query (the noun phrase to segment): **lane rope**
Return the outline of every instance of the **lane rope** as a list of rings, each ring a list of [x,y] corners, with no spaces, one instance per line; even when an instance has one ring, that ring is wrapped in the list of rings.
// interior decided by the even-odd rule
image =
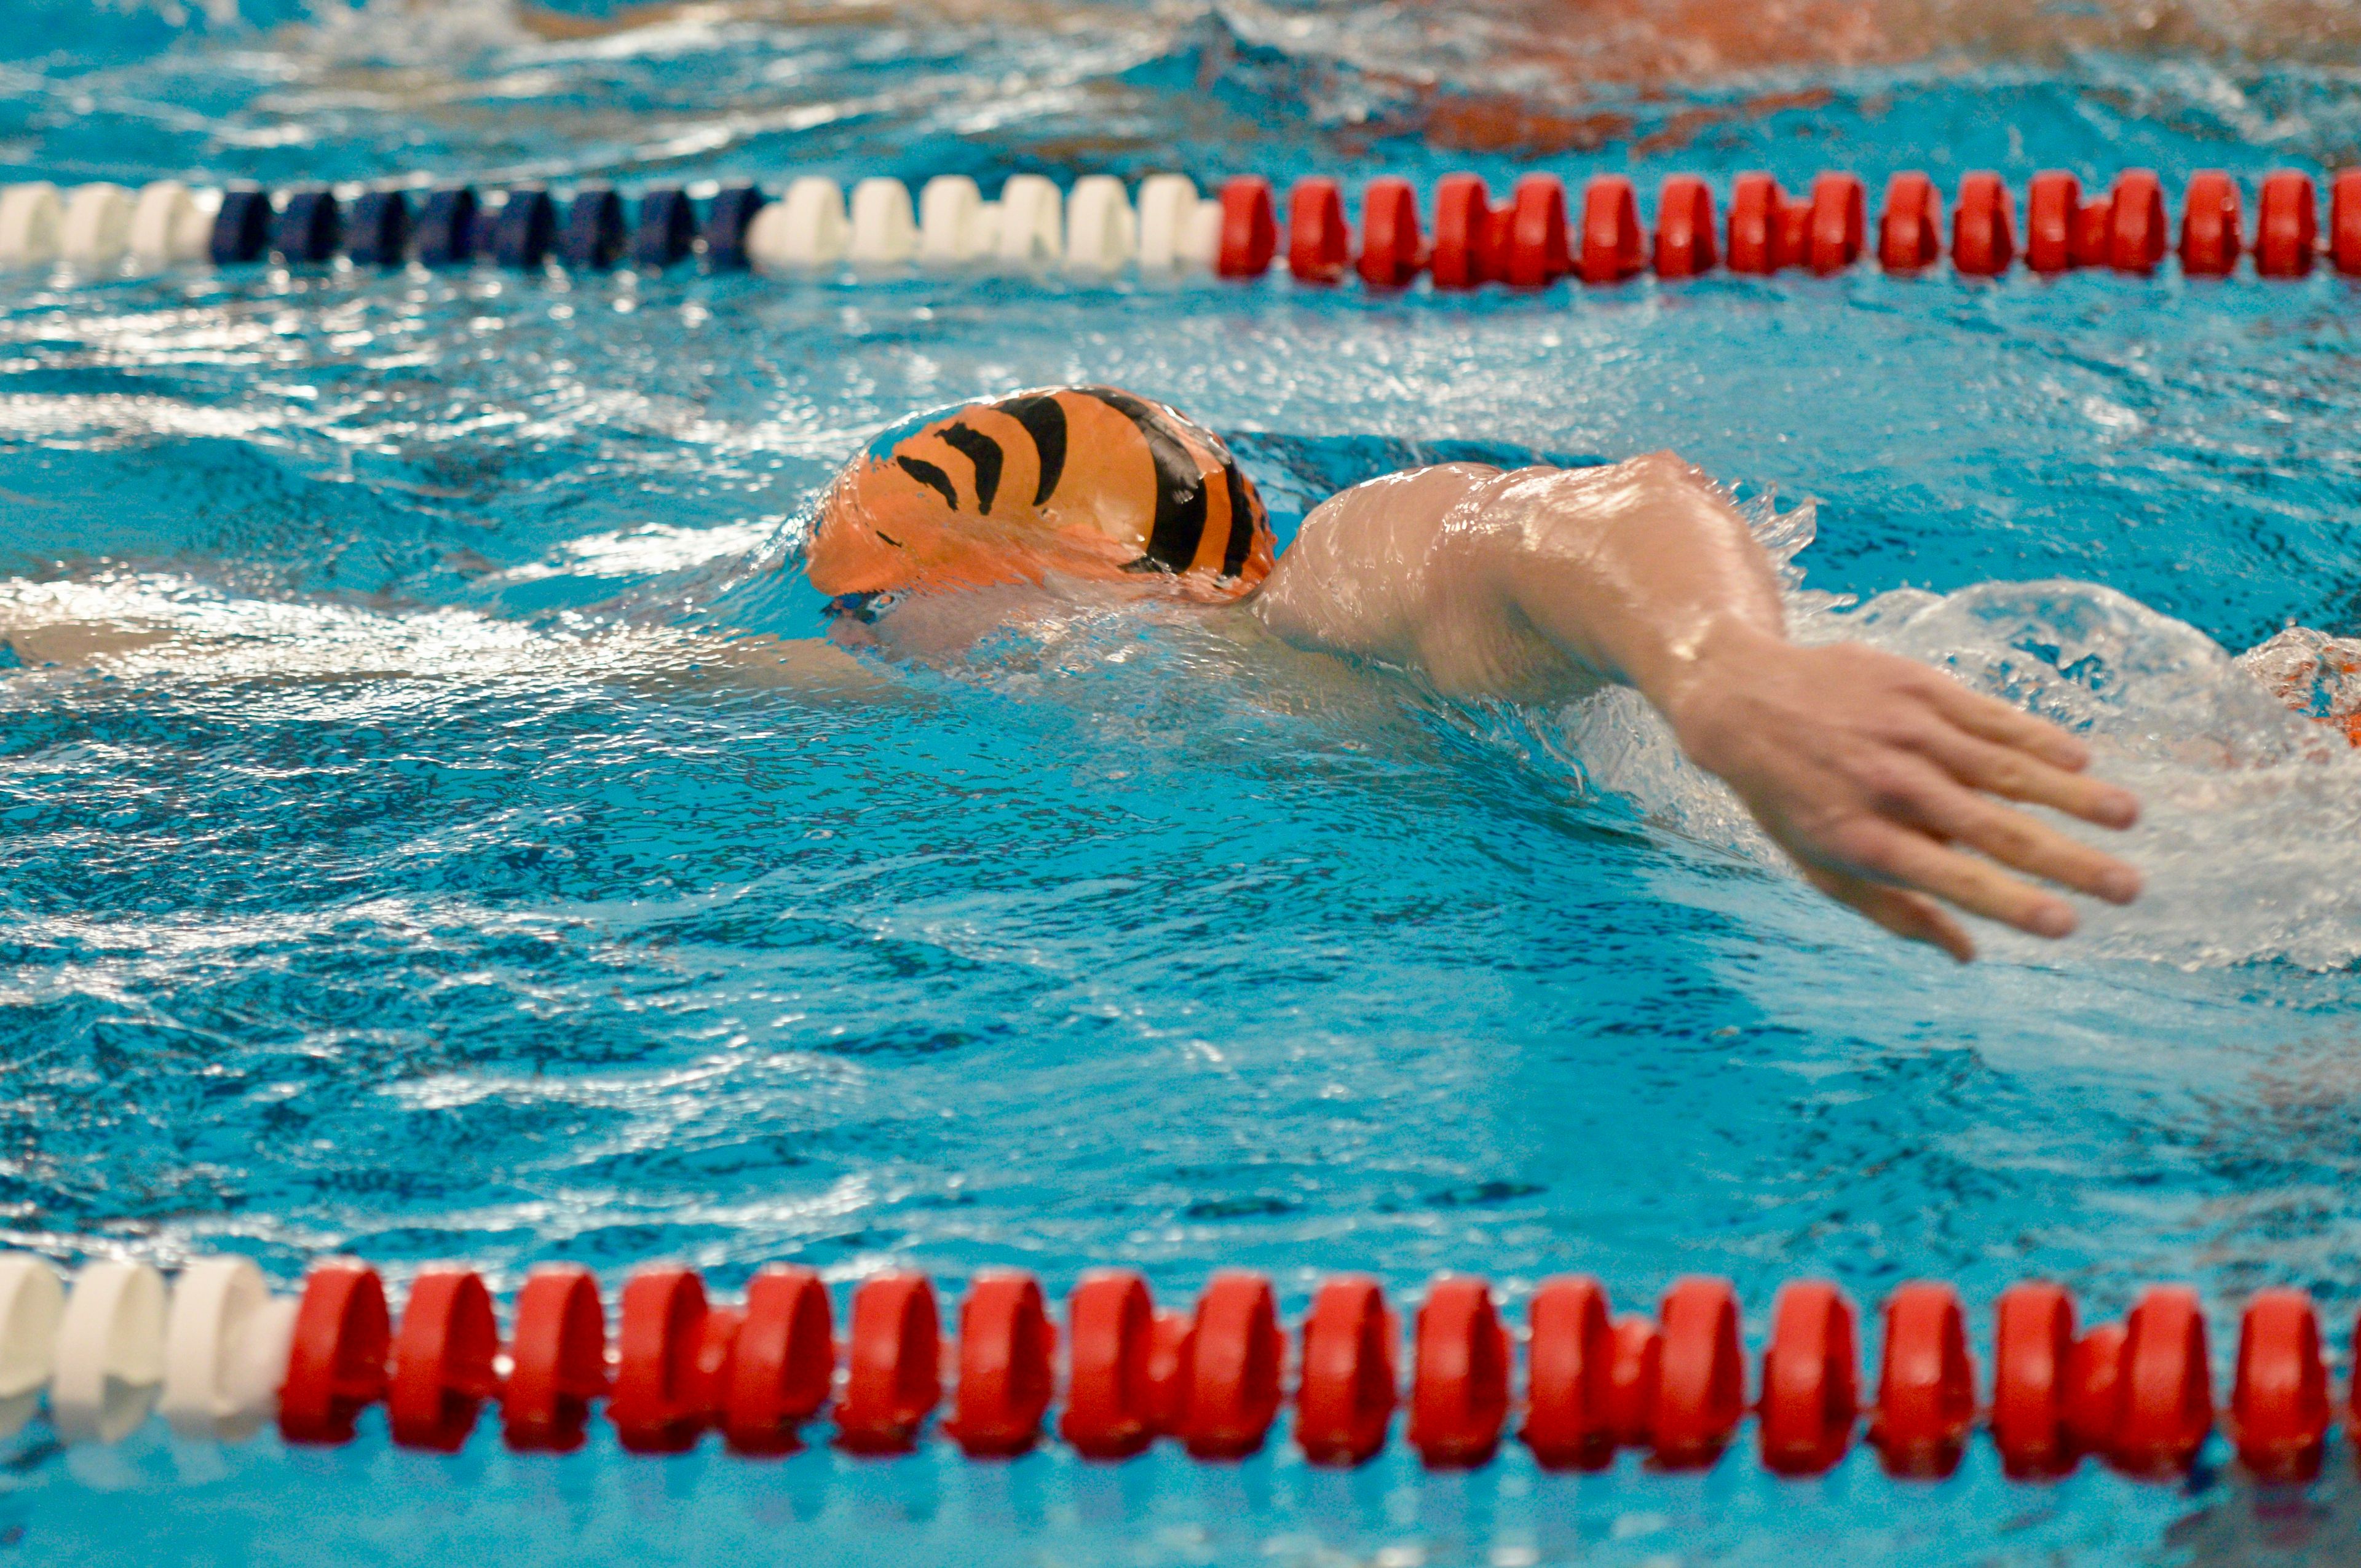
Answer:
[[[1448,174],[1435,184],[1430,228],[1410,181],[1382,176],[1361,190],[1356,236],[1340,181],[1321,176],[1298,181],[1281,203],[1266,180],[1238,175],[1207,196],[1186,175],[1152,174],[1133,190],[1108,175],[1084,176],[1065,192],[1039,174],[1012,175],[993,200],[968,176],[937,176],[917,192],[887,176],[859,180],[851,191],[818,175],[796,178],[775,195],[754,184],[643,189],[631,199],[603,184],[556,194],[541,186],[193,190],[170,180],[139,187],[21,183],[0,188],[0,269],[65,268],[83,278],[194,265],[402,266],[661,271],[695,258],[707,269],[787,276],[962,269],[1060,269],[1083,279],[1198,273],[1246,280],[1280,266],[1300,285],[1402,290],[1423,274],[1436,291],[1545,288],[1565,278],[1606,287],[1648,273],[1671,280],[1713,272],[1839,274],[1868,261],[1892,274],[1921,274],[1947,263],[1960,276],[1998,278],[2020,265],[2041,276],[2091,268],[2149,276],[2172,257],[2185,277],[2229,277],[2248,258],[2260,278],[2299,279],[2321,266],[2361,277],[2361,168],[2329,179],[2324,223],[2320,182],[2304,170],[2279,170],[2259,183],[2251,230],[2239,182],[2218,170],[2188,178],[2176,230],[2157,173],[2132,169],[2097,193],[2063,170],[2034,175],[2023,205],[1996,173],[1963,175],[1949,203],[1923,171],[1893,175],[1873,219],[1859,177],[1824,172],[1792,195],[1767,173],[1739,174],[1721,210],[1705,180],[1676,174],[1662,181],[1651,229],[1629,178],[1597,175],[1573,199],[1555,175],[1527,173],[1498,202],[1477,175]]]
[[[582,1447],[600,1415],[627,1453],[680,1453],[715,1433],[733,1453],[778,1455],[818,1440],[859,1454],[907,1454],[934,1432],[971,1458],[1012,1457],[1054,1439],[1090,1461],[1119,1462],[1169,1441],[1202,1462],[1237,1461],[1264,1449],[1285,1410],[1305,1459],[1330,1467],[1368,1463],[1396,1433],[1433,1470],[1483,1467],[1514,1439],[1545,1469],[1596,1470],[1635,1450],[1663,1469],[1707,1468],[1741,1442],[1750,1417],[1757,1462],[1781,1476],[1819,1475],[1865,1442],[1890,1475],[1949,1476],[1980,1432],[2015,1479],[2055,1480],[2092,1458],[2132,1477],[2185,1476],[2218,1424],[2250,1476],[2273,1483],[2317,1476],[2334,1419],[2318,1310],[2302,1290],[2264,1289],[2243,1312],[2227,1405],[2217,1407],[2203,1312],[2194,1289],[2150,1287],[2120,1322],[2080,1326],[2070,1293],[2048,1282],[2015,1285],[1995,1302],[1989,1382],[1982,1381],[1958,1293],[1940,1282],[1905,1283],[1882,1303],[1877,1365],[1864,1382],[1857,1308],[1832,1282],[1791,1281],[1775,1293],[1765,1346],[1750,1379],[1739,1299],[1727,1279],[1685,1276],[1646,1313],[1616,1314],[1597,1279],[1561,1276],[1540,1284],[1513,1324],[1483,1277],[1438,1276],[1404,1324],[1374,1278],[1329,1277],[1290,1327],[1265,1275],[1218,1270],[1188,1310],[1158,1308],[1138,1272],[1101,1268],[1079,1279],[1059,1324],[1038,1278],[1020,1270],[983,1269],[969,1279],[948,1336],[935,1284],[919,1272],[882,1272],[853,1287],[841,1336],[829,1290],[809,1267],[766,1266],[734,1302],[714,1299],[694,1269],[649,1265],[628,1276],[610,1314],[595,1277],[575,1264],[534,1267],[503,1316],[481,1274],[456,1264],[419,1268],[397,1313],[379,1272],[357,1259],[322,1260],[294,1296],[274,1296],[251,1260],[201,1257],[170,1280],[144,1263],[93,1261],[66,1279],[32,1254],[0,1255],[0,1436],[12,1435],[40,1412],[62,1442],[117,1442],[159,1412],[180,1437],[240,1441],[272,1422],[289,1444],[341,1445],[379,1404],[395,1445],[447,1454],[465,1447],[489,1408],[509,1449],[564,1453]],[[2361,1383],[2343,1412],[2361,1426]]]

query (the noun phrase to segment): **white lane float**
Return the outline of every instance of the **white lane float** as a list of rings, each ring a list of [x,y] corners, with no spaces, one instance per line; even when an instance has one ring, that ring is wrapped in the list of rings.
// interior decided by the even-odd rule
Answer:
[[[757,269],[773,274],[818,270],[842,261],[849,248],[851,233],[843,192],[834,181],[815,175],[795,179],[781,200],[764,204],[748,225],[745,242],[749,262]]]
[[[180,261],[195,259],[194,254],[183,255],[180,236],[194,227],[195,201],[186,185],[175,181],[158,181],[142,187],[132,204],[125,238],[125,248],[134,267],[143,271],[159,270]]]
[[[58,188],[52,182],[38,181],[0,187],[0,269],[35,269],[49,266],[57,256],[58,233],[64,210]]]
[[[56,1333],[49,1394],[50,1419],[59,1437],[65,1442],[115,1442],[143,1422],[152,1408],[164,1375],[166,1291],[162,1275],[146,1264],[111,1260],[89,1263],[75,1274]]]
[[[56,1338],[65,1302],[64,1288],[55,1270],[45,1260],[27,1253],[0,1254],[0,1438],[15,1435],[36,1410],[53,1372]]]
[[[1140,184],[1137,203],[1137,264],[1144,272],[1166,272],[1188,269],[1212,270],[1218,258],[1222,224],[1221,203],[1202,199],[1193,181],[1183,175],[1165,173],[1149,176]]]
[[[1131,258],[1137,244],[1137,222],[1123,183],[1112,176],[1095,175],[1078,180],[1068,198],[1065,258],[1069,269],[1081,273],[1106,276],[1120,270]]]
[[[59,229],[59,256],[63,262],[83,272],[104,271],[119,266],[125,255],[135,200],[134,192],[123,186],[98,181],[75,188],[64,199]]]
[[[888,177],[873,177],[857,182],[851,195],[849,259],[857,266],[880,267],[898,265],[909,261],[917,248],[918,229],[909,192],[901,181]]]
[[[1000,220],[1000,204],[984,201],[975,181],[965,176],[939,176],[927,181],[920,193],[918,256],[923,264],[934,267],[959,266],[992,255],[996,248]]]
[[[1063,252],[1064,197],[1057,185],[1042,175],[1022,174],[1010,177],[1004,184],[999,203],[1000,217],[996,258],[1003,265],[1023,269],[1058,259]]]
[[[298,1303],[293,1298],[273,1298],[258,1266],[242,1257],[204,1257],[186,1265],[173,1285],[164,1339],[161,1395],[157,1409],[179,1436],[195,1439],[238,1440],[252,1435],[275,1413],[278,1392],[286,1372]]]

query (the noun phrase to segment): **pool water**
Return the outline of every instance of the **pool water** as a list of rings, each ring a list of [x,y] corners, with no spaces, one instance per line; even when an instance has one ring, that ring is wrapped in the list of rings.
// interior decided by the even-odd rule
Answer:
[[[56,1260],[246,1252],[286,1287],[319,1255],[478,1264],[505,1296],[535,1262],[689,1261],[721,1290],[782,1258],[848,1282],[884,1267],[1030,1267],[1060,1296],[1087,1266],[1130,1264],[1176,1303],[1222,1265],[1269,1270],[1291,1315],[1323,1271],[1370,1271],[1403,1303],[1437,1270],[1485,1272],[1512,1304],[1551,1273],[1592,1271],[1630,1308],[1686,1271],[1733,1277],[1758,1336],[1780,1281],[1823,1275],[1869,1307],[1906,1277],[1956,1282],[1983,1343],[1994,1295],[2032,1274],[2070,1283],[2096,1320],[2159,1278],[2202,1286],[2221,1387],[2246,1293],[2301,1284],[2344,1333],[2360,1302],[2361,767],[2229,662],[2290,621],[2349,635],[2361,610],[2361,293],[2345,280],[1794,278],[1444,298],[1200,281],[367,274],[344,269],[0,282],[0,1224]],[[1882,63],[1586,88],[1477,26],[1337,6],[783,14],[551,15],[494,6],[158,10],[39,0],[75,53],[0,45],[0,152],[7,178],[748,177],[1192,171],[1558,174],[1853,170],[2114,171],[2334,166],[2361,116],[2336,70],[2114,53]],[[973,638],[879,626],[843,660],[794,561],[815,487],[883,423],[968,394],[1071,379],[1126,384],[1232,432],[1287,531],[1329,488],[1433,456],[1597,458],[1673,445],[1738,486],[1793,562],[1799,629],[1912,651],[2079,726],[2151,808],[2131,842],[2152,892],[2055,948],[1993,935],[1974,969],[1899,945],[1810,894],[1627,697],[1557,713],[1442,701],[1410,679],[1279,647],[1239,618],[1039,606]],[[2351,1561],[2361,1508],[2346,1458],[2310,1488],[2258,1491],[2213,1447],[2187,1485],[2005,1483],[1985,1445],[1945,1485],[1891,1482],[1862,1450],[1825,1480],[1773,1481],[1741,1452],[1706,1475],[1540,1475],[1519,1451],[1474,1475],[1425,1475],[1399,1447],[1360,1473],[1314,1472],[1281,1440],[1250,1463],[906,1460],[625,1458],[603,1436],[571,1459],[396,1452],[375,1417],[350,1448],[55,1447],[31,1428],[0,1468],[0,1541],[38,1562],[412,1563],[482,1560],[1387,1563]]]

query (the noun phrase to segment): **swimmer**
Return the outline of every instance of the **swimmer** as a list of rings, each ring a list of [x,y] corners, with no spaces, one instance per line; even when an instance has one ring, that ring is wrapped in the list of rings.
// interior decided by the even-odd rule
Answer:
[[[1112,388],[1071,388],[1014,394],[916,419],[888,432],[838,476],[822,499],[806,570],[839,610],[873,617],[909,598],[993,588],[1094,584],[1096,592],[1238,607],[1291,644],[1418,672],[1445,694],[1561,704],[1614,683],[1634,687],[1658,710],[1689,759],[1724,781],[1814,886],[1894,933],[1969,960],[1975,949],[1957,911],[2054,939],[2076,928],[2075,908],[2040,882],[2125,905],[2141,890],[2138,871],[2007,804],[2037,805],[2112,830],[2131,827],[2140,808],[2131,793],[2088,776],[2089,752],[2073,736],[1913,661],[1853,643],[1805,648],[1788,641],[1773,568],[1722,488],[1669,452],[1582,470],[1448,464],[1381,477],[1313,509],[1282,558],[1257,491],[1219,438],[1169,407]]]

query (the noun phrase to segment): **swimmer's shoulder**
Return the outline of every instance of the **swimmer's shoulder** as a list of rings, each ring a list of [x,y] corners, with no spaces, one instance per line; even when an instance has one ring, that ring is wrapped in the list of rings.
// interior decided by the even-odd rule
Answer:
[[[1477,462],[1453,462],[1399,471],[1361,482],[1328,499],[1307,514],[1290,555],[1311,541],[1323,539],[1341,542],[1375,529],[1430,523],[1500,482],[1512,472]]]
[[[1310,514],[1386,507],[1461,494],[1499,477],[1505,471],[1491,465],[1469,461],[1445,463],[1400,470],[1362,481],[1326,499]]]
[[[1427,560],[1451,518],[1464,509],[1482,507],[1484,495],[1503,477],[1497,466],[1475,462],[1454,462],[1386,475],[1353,487],[1312,510],[1253,604],[1264,625],[1294,643],[1376,657],[1406,657],[1424,593]]]

